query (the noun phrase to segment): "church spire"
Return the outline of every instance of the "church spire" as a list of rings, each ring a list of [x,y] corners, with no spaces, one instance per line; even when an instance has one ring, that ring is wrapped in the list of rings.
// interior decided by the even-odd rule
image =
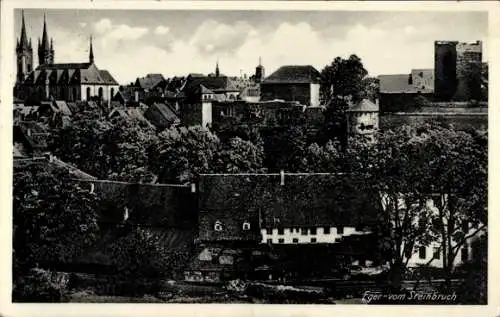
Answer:
[[[216,77],[219,77],[220,73],[219,68],[219,64],[218,59],[216,63],[216,68],[215,73]]]
[[[43,29],[42,40],[41,44],[44,50],[49,50],[49,42],[47,33],[46,16],[44,13],[44,22]]]
[[[93,46],[92,41],[92,35],[90,36],[90,40],[89,57],[89,63],[93,64],[94,62]]]
[[[54,55],[53,40],[51,39],[49,44],[49,38],[47,30],[46,16],[44,13],[44,18],[43,31],[41,41],[39,38],[38,55],[39,59],[39,63],[40,65],[47,64],[53,64],[54,60]]]
[[[19,42],[20,48],[28,48],[29,46],[28,39],[26,33],[25,19],[24,14],[24,10],[22,10],[22,25],[21,34]]]

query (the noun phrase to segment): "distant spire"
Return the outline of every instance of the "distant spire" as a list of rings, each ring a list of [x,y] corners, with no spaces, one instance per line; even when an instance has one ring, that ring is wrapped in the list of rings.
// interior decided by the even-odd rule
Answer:
[[[90,40],[89,57],[89,61],[92,65],[94,62],[93,45],[92,42],[92,35],[90,36]]]
[[[50,49],[52,52],[53,48],[53,38],[51,38],[50,45]]]
[[[25,23],[24,10],[22,10],[22,25],[20,41],[19,42],[21,47],[24,48],[28,47],[28,39],[27,39]]]
[[[49,50],[49,42],[47,32],[46,18],[46,14],[44,12],[44,20],[43,31],[41,44],[44,50]]]
[[[216,65],[216,69],[215,71],[216,77],[219,77],[220,73],[219,68],[219,63],[217,59]]]

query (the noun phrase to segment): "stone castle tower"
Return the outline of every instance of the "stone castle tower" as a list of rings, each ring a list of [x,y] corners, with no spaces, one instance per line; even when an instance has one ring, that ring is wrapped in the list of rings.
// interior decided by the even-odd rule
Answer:
[[[454,41],[435,41],[435,73],[434,80],[435,94],[438,100],[445,101],[453,100],[464,101],[475,99],[479,99],[481,95],[481,78],[482,56],[482,42],[478,41],[474,43],[461,43]]]
[[[17,82],[23,82],[31,71],[33,70],[33,52],[31,40],[28,40],[27,36],[24,15],[24,10],[22,13],[22,23],[21,34],[16,46],[17,66]]]
[[[54,62],[54,57],[53,40],[51,37],[49,46],[49,39],[47,31],[46,18],[44,14],[44,23],[43,28],[42,39],[38,41],[38,57],[39,65],[53,64]]]

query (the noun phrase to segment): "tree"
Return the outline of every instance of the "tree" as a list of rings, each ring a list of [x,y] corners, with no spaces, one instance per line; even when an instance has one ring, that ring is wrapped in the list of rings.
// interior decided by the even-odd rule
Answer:
[[[157,137],[154,130],[149,127],[142,127],[138,121],[122,119],[115,122],[112,128],[106,131],[103,142],[102,151],[106,158],[109,168],[106,178],[114,179],[122,181],[141,182],[152,182],[156,178],[147,166],[148,164],[148,148],[157,141]]]
[[[419,248],[428,246],[436,237],[431,230],[432,218],[432,210],[427,203],[427,193],[422,190],[424,185],[422,182],[427,172],[424,165],[420,163],[423,150],[419,138],[411,127],[406,126],[394,131],[388,131],[380,135],[376,144],[370,145],[360,140],[351,140],[346,154],[347,166],[348,171],[366,174],[372,187],[379,192],[383,208],[378,228],[373,228],[379,238],[380,253],[386,256],[391,266],[390,281],[393,287],[399,288],[403,274],[410,258]]]
[[[359,96],[363,99],[367,99],[373,102],[376,102],[380,89],[380,82],[378,78],[372,77],[366,77],[362,80],[362,84],[363,88],[361,92],[361,96]]]
[[[209,172],[211,168],[220,143],[218,137],[207,129],[200,126],[194,126],[188,128],[180,127],[182,128],[173,127],[160,133],[157,140],[151,147],[149,159],[152,170],[159,178],[159,182],[169,183],[184,183],[192,181],[197,174]]]
[[[13,202],[13,221],[14,227],[13,238],[14,268],[14,278],[20,277],[33,268],[45,266],[55,263],[64,263],[78,256],[81,252],[94,243],[98,229],[96,209],[98,209],[99,199],[87,190],[82,188],[76,183],[70,181],[67,173],[58,169],[52,170],[44,166],[33,164],[16,171],[14,179]]]
[[[488,175],[487,136],[479,134],[472,135],[463,131],[457,131],[453,129],[436,128],[423,131],[425,141],[423,151],[427,154],[426,163],[429,175],[427,179],[428,185],[434,196],[438,212],[435,223],[435,230],[441,237],[441,247],[443,255],[443,267],[448,278],[451,274],[454,267],[454,262],[461,249],[469,243],[471,239],[486,231],[487,223],[487,179]]]
[[[306,159],[307,161],[306,168],[308,172],[315,173],[321,172],[328,173],[343,172],[343,158],[342,154],[340,150],[340,145],[330,140],[324,146],[320,146],[316,143],[311,144],[307,149],[306,153]]]
[[[215,157],[215,170],[220,173],[257,172],[262,169],[263,154],[263,150],[262,146],[256,146],[249,141],[245,141],[240,138],[234,137],[221,144],[220,148]]]
[[[336,57],[331,64],[326,66],[321,72],[321,78],[322,78],[320,90],[321,96],[324,104],[327,104],[330,99],[339,97],[343,99],[348,98],[356,102],[362,99],[365,87],[367,86],[364,80],[368,73],[364,67],[360,58],[355,55],[351,55],[347,60],[340,57]]]
[[[87,112],[76,117],[70,125],[55,132],[50,147],[56,156],[101,179],[112,179],[124,181],[154,181],[155,177],[149,170],[147,166],[148,161],[147,152],[149,146],[155,142],[156,138],[155,131],[149,127],[141,125],[139,121],[131,119],[122,119],[114,121],[108,121],[101,117],[96,117]]]

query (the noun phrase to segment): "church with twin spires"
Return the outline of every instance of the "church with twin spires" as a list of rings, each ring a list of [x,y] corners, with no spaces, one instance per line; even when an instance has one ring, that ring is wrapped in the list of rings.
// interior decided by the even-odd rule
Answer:
[[[92,37],[90,37],[88,62],[79,63],[54,63],[55,57],[54,42],[52,38],[49,39],[46,19],[44,14],[43,31],[42,36],[38,41],[38,67],[34,68],[33,51],[31,39],[28,39],[26,29],[25,20],[23,11],[21,33],[16,45],[17,67],[16,83],[14,89],[14,97],[21,100],[31,99],[41,101],[47,100],[82,101],[96,99],[109,101],[119,91],[119,84],[107,70],[100,70],[95,63],[92,42]]]

